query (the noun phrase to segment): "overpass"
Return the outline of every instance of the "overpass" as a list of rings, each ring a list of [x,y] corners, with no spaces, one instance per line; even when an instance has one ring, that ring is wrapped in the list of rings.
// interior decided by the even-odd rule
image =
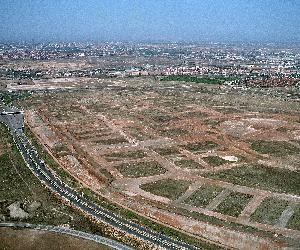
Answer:
[[[22,114],[23,116],[24,112],[25,111],[2,111],[0,114],[1,115],[11,115]]]
[[[0,101],[0,122],[4,122],[5,123],[9,126],[11,130],[18,130],[23,131],[24,127],[24,111],[18,109],[14,107],[9,107],[4,104],[4,103]]]

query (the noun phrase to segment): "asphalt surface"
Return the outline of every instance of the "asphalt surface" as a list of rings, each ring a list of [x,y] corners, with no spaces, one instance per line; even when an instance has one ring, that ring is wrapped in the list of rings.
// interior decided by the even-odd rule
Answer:
[[[199,249],[195,247],[160,233],[154,231],[125,219],[106,209],[94,203],[77,192],[68,186],[57,176],[52,173],[44,162],[39,156],[37,152],[28,139],[23,130],[23,116],[19,113],[15,115],[1,115],[0,120],[4,121],[9,127],[14,140],[25,162],[30,169],[36,176],[42,182],[54,192],[59,195],[73,206],[79,209],[93,218],[116,228],[131,235],[160,247],[167,249]]]
[[[44,231],[48,231],[52,232],[65,234],[96,242],[109,247],[120,250],[131,250],[133,249],[120,243],[116,241],[100,236],[80,231],[62,227],[47,225],[39,225],[24,223],[0,223],[0,227],[21,228],[31,229]]]

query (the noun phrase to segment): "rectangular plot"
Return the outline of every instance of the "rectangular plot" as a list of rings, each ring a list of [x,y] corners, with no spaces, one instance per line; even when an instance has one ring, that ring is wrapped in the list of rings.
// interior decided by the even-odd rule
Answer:
[[[223,160],[225,159],[218,157],[220,156],[206,156],[208,157],[203,157],[203,160],[209,164],[209,165],[214,166],[219,166],[229,162],[230,161]]]
[[[209,185],[205,185],[199,189],[184,202],[186,203],[195,206],[206,207],[218,194],[222,192],[223,188],[217,186]]]
[[[154,151],[161,155],[165,156],[168,155],[179,154],[180,152],[177,148],[171,147],[166,147],[164,148],[160,148],[154,149]]]
[[[142,189],[146,191],[156,195],[165,197],[169,199],[174,200],[178,199],[188,188],[190,184],[191,183],[187,181],[168,179],[163,179],[165,180],[161,180],[149,183],[144,184],[140,186],[141,188]]]
[[[300,151],[300,149],[297,147],[285,141],[254,141],[252,142],[251,143],[251,148],[256,151],[263,154],[270,154],[276,156],[282,156],[299,153]]]
[[[248,194],[239,193],[235,192],[233,192],[227,196],[220,204],[216,209],[216,211],[224,214],[237,217],[243,210],[249,202],[251,200],[252,196]]]
[[[141,177],[155,175],[162,174],[166,172],[166,169],[163,167],[158,163],[154,161],[151,161],[147,162],[139,162],[127,163],[121,164],[115,167],[125,176],[134,178]]]
[[[255,212],[251,215],[251,219],[258,222],[263,223],[269,224],[273,225],[277,223],[282,213],[286,208],[288,205],[288,201],[276,199],[277,198],[266,198],[261,204]]]
[[[300,194],[300,181],[299,183],[300,176],[300,172],[292,171],[284,169],[279,169],[267,166],[261,165],[245,165],[231,169],[220,171],[216,173],[211,173],[203,174],[203,176],[210,178],[222,180],[230,182],[234,184],[247,186],[249,187],[260,188],[276,192],[283,192],[290,193],[298,195]]]
[[[204,168],[198,163],[190,159],[182,159],[184,160],[175,161],[175,164],[181,168],[194,169],[200,169]]]
[[[115,152],[104,156],[107,161],[119,161],[125,159],[135,159],[144,158],[146,155],[146,153],[140,150],[136,151],[132,151],[122,152]]]
[[[111,145],[114,144],[128,143],[128,142],[125,138],[119,137],[120,138],[116,138],[102,139],[94,140],[93,142],[97,144]]]

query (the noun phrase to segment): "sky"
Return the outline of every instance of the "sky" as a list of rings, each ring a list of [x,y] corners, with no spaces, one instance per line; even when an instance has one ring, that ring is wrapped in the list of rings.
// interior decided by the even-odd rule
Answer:
[[[300,0],[0,0],[0,41],[33,41],[37,42],[44,41],[201,41],[224,42],[232,41],[249,42],[300,42]]]

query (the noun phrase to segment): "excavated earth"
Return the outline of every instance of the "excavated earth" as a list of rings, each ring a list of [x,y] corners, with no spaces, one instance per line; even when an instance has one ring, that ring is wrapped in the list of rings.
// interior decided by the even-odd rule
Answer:
[[[188,89],[179,83],[146,83],[133,80],[123,81],[116,80],[100,86],[98,90],[75,92],[36,93],[30,98],[20,103],[25,109],[26,121],[31,130],[49,150],[49,151],[68,172],[95,192],[142,214],[197,236],[204,237],[231,247],[241,249],[273,249],[291,246],[295,247],[300,240],[299,223],[292,227],[289,221],[299,217],[300,194],[280,187],[277,171],[286,171],[290,176],[298,174],[300,155],[300,102],[267,97],[261,102],[262,97],[253,95],[243,98],[241,94],[229,93],[225,96],[218,87],[206,89],[195,84]],[[254,218],[264,202],[271,198],[289,204],[280,211],[274,223]],[[261,171],[252,166],[262,166],[262,171],[267,171],[276,177],[274,189],[263,184],[264,180],[257,180],[256,184],[247,183],[239,173],[251,167],[255,171]],[[205,198],[205,194],[200,194],[207,186],[222,190],[203,205],[198,205],[194,200]],[[216,221],[223,221],[227,226],[221,226]],[[252,232],[240,228],[253,227]],[[235,171],[235,178],[226,175]],[[242,207],[235,212],[235,204]]]

